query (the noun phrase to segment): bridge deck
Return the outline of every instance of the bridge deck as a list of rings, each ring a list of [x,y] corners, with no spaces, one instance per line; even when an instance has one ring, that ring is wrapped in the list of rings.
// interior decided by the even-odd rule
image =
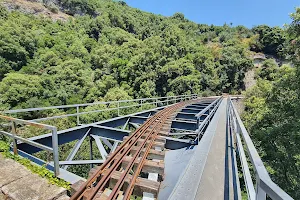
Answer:
[[[237,199],[234,194],[232,177],[230,172],[232,168],[231,161],[228,157],[230,151],[228,151],[228,142],[229,136],[227,126],[227,99],[224,98],[220,106],[197,147],[194,154],[169,198],[172,200],[178,199],[189,200],[197,199],[206,200],[233,199]]]

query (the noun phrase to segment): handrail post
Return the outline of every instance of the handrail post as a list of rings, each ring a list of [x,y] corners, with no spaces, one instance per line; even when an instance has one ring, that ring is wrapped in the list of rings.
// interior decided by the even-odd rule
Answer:
[[[55,176],[58,176],[59,174],[59,160],[58,143],[58,139],[57,130],[55,126],[52,130],[52,144],[53,152],[54,168],[54,172]]]
[[[260,179],[258,175],[256,175],[256,200],[266,200],[266,193],[260,186]]]
[[[76,107],[77,119],[77,125],[78,127],[80,123],[79,114],[79,106]]]
[[[16,141],[15,137],[17,133],[16,128],[16,124],[13,120],[11,123],[12,123],[12,127],[13,141],[13,150],[15,155],[18,155],[17,144],[17,139]]]

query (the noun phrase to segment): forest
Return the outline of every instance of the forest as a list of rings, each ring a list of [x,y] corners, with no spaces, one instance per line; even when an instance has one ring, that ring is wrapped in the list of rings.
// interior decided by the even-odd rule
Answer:
[[[300,10],[298,7],[295,12],[291,15],[293,22],[287,26],[285,31],[287,35],[284,51],[288,58],[293,63],[293,67],[285,66],[278,67],[277,63],[271,60],[264,61],[261,68],[256,71],[257,81],[256,85],[245,92],[245,111],[243,116],[245,124],[249,131],[269,172],[273,180],[277,183],[296,199],[300,199],[300,107],[300,83],[299,79],[300,75]]]
[[[176,13],[170,17],[144,12],[128,6],[125,2],[105,0],[43,0],[44,5],[50,7],[52,12],[61,11],[71,16],[66,21],[56,20],[17,11],[10,11],[0,4],[0,111],[10,109],[49,106],[68,104],[136,98],[177,95],[194,93],[204,96],[226,93],[245,95],[245,110],[243,118],[248,129],[273,180],[296,199],[300,199],[300,105],[299,101],[300,83],[298,78],[300,74],[300,11],[299,7],[291,16],[293,22],[283,28],[260,25],[250,29],[240,25],[225,24],[221,26],[198,24],[188,20],[182,13]],[[255,70],[256,85],[245,92],[244,75],[251,70]],[[265,60],[260,68],[254,68],[253,57],[254,53],[263,53],[273,58]],[[292,62],[292,65],[283,65],[275,60]]]
[[[230,93],[240,93],[243,89],[243,81],[245,73],[253,67],[250,50],[262,51],[282,57],[283,43],[285,39],[285,32],[278,27],[259,26],[251,30],[241,26],[233,27],[229,25],[220,26],[197,24],[186,19],[183,14],[176,13],[171,17],[165,17],[144,12],[127,6],[124,2],[100,1],[91,0],[87,1],[73,0],[69,1],[61,0],[59,5],[68,13],[74,16],[65,22],[59,21],[53,21],[44,17],[38,17],[18,12],[9,12],[2,7],[0,13],[0,61],[1,65],[0,74],[0,101],[2,110],[15,108],[36,107],[97,101],[110,91],[123,91],[132,98],[186,94],[190,93],[219,94],[223,92]]]

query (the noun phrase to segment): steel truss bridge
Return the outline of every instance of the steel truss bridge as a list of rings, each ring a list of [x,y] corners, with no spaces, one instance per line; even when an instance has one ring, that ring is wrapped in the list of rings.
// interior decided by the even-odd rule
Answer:
[[[3,111],[0,116],[2,129],[0,133],[10,138],[12,152],[26,158],[39,165],[44,165],[58,177],[70,182],[72,186],[72,194],[71,199],[91,199],[106,200],[110,199],[177,200],[210,199],[242,199],[242,192],[249,200],[282,199],[293,199],[272,181],[248,133],[243,124],[235,107],[235,102],[239,101],[239,97],[219,96],[202,98],[195,95],[178,96],[80,104]],[[64,130],[57,130],[56,126],[44,124],[47,120],[55,120],[70,117],[75,118],[77,126]],[[33,113],[46,112],[52,110],[63,110],[66,114],[27,120],[14,117],[23,113]],[[86,124],[81,123],[81,116],[109,112],[117,114],[113,118]],[[70,165],[90,165],[89,177],[86,179],[68,171]],[[85,140],[89,142],[89,158],[84,160],[73,160]],[[59,154],[60,146],[74,141],[74,145],[68,157],[63,160]],[[40,129],[44,134],[26,138],[21,134],[25,127],[29,130]],[[51,154],[51,161],[38,158],[38,153],[45,151]],[[96,146],[101,159],[94,155],[93,146]],[[127,113],[132,107],[139,111],[132,113]],[[93,110],[87,111],[83,108],[95,106]],[[96,109],[100,104],[103,109]],[[239,174],[244,177],[239,179]]]

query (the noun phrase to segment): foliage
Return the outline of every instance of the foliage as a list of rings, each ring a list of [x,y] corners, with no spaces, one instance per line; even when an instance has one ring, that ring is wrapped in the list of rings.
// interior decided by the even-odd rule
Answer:
[[[104,0],[99,1],[93,0],[59,0],[57,6],[64,11],[76,16],[66,22],[56,21],[15,12],[8,12],[1,6],[0,13],[0,66],[0,106],[8,109],[52,105],[89,102],[97,101],[102,98],[113,88],[119,88],[120,94],[124,91],[132,98],[136,98],[156,96],[166,96],[170,91],[176,95],[206,91],[211,91],[217,94],[230,91],[239,91],[243,84],[244,73],[251,68],[252,63],[248,56],[249,46],[244,40],[252,36],[252,31],[242,26],[236,27],[199,25],[188,20],[180,13],[176,13],[171,17],[165,17],[143,12],[127,6],[124,2]],[[44,5],[53,6],[53,1],[44,1]]]
[[[269,80],[270,81],[274,80],[277,73],[279,69],[278,64],[273,60],[275,59],[268,59],[264,61],[258,71],[257,74],[260,78]]]
[[[274,63],[269,60],[264,61],[262,68],[259,73],[259,80],[256,86],[246,92],[244,120],[254,142],[260,152],[259,152],[269,171],[273,180],[276,183],[295,199],[300,199],[300,164],[300,151],[300,129],[299,125],[300,119],[300,105],[299,101],[300,95],[300,85],[298,80],[300,67],[299,62],[299,51],[300,45],[299,41],[300,35],[300,9],[298,8],[295,13],[291,15],[293,20],[292,24],[288,26],[287,31],[290,43],[287,47],[287,52],[294,66],[293,68],[289,66],[281,66],[280,68]]]
[[[264,53],[274,55],[283,58],[285,57],[283,50],[284,50],[284,44],[286,40],[286,32],[282,29],[279,27],[270,27],[266,25],[261,25],[253,28],[254,33],[256,33],[260,36],[257,39],[255,47],[253,50],[258,51],[263,51]]]
[[[57,5],[45,4],[53,7],[55,13],[57,8],[74,16],[65,22],[57,21],[13,11],[9,12],[0,5],[0,110],[18,108],[36,107],[99,101],[110,101],[124,99],[197,93],[204,96],[224,93],[240,93],[244,88],[245,73],[253,67],[250,50],[265,53],[282,59],[286,57],[293,61],[295,69],[287,66],[279,67],[271,60],[266,60],[257,73],[257,85],[247,92],[245,101],[246,111],[244,117],[247,126],[265,162],[272,171],[272,178],[283,188],[299,200],[299,162],[299,123],[300,119],[299,104],[300,85],[298,78],[300,74],[300,29],[300,8],[292,16],[293,22],[285,29],[263,25],[248,29],[242,26],[233,27],[226,24],[220,26],[197,24],[186,19],[182,13],[176,13],[169,18],[131,8],[122,1],[98,0],[57,0]],[[117,115],[116,105],[99,105],[86,107],[84,111],[113,108],[109,113],[96,113],[80,116],[81,122],[88,123]],[[46,111],[39,114],[34,112],[20,117],[30,119],[66,113],[58,111]],[[49,123],[58,123],[60,130],[75,124],[75,119],[54,121]],[[70,169],[83,174],[85,169],[75,167]],[[132,107],[123,112],[131,112],[139,110]],[[51,174],[45,174],[41,169],[43,176],[51,178]],[[133,103],[125,103],[121,106],[133,106]]]

